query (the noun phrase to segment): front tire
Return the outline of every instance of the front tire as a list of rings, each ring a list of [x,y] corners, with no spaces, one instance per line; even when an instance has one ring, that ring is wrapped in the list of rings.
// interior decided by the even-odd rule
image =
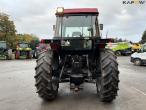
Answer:
[[[116,51],[115,54],[117,56],[121,56],[121,51]]]
[[[35,69],[36,71],[35,80],[36,78],[36,83],[35,85],[37,89],[37,92],[42,99],[47,100],[51,100],[55,99],[58,93],[59,83],[58,79],[54,77],[53,76],[52,63],[52,51],[50,50],[46,51],[44,51],[39,54],[37,61],[37,65]]]
[[[114,100],[116,98],[118,89],[119,78],[118,63],[117,63],[115,54],[110,50],[106,50],[106,49],[102,51],[100,55],[100,62],[101,74],[102,75],[97,78],[97,92],[101,101],[106,102],[110,102]]]
[[[142,64],[140,59],[136,58],[135,60],[134,58],[134,64],[137,66],[141,66]]]

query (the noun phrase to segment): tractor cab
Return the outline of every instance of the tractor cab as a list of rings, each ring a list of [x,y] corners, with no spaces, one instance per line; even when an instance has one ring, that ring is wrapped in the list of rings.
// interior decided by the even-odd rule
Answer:
[[[98,20],[98,10],[95,8],[88,8],[74,9],[70,9],[58,8],[56,14],[57,19],[56,24],[56,28],[54,25],[55,34],[54,39],[61,39],[61,46],[63,50],[77,50],[75,51],[84,50],[91,50],[93,45],[93,44],[92,40],[95,38],[99,38],[100,36]]]
[[[89,8],[73,9],[68,9],[58,8],[56,14],[57,19],[55,33],[55,37],[70,38],[74,39],[72,38],[76,37],[83,38],[87,38],[95,36],[99,36],[98,19],[98,10],[95,8]]]

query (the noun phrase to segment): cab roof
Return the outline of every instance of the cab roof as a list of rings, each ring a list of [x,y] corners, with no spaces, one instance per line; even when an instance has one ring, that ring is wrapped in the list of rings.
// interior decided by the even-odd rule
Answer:
[[[94,14],[98,15],[99,13],[97,8],[76,8],[72,9],[64,9],[63,15],[64,14]],[[59,15],[57,12],[56,15]]]

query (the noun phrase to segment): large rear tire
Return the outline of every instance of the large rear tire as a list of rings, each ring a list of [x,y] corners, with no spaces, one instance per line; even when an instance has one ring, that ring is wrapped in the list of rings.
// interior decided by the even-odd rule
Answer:
[[[101,76],[97,78],[97,92],[101,101],[106,102],[110,102],[114,100],[116,98],[118,89],[119,78],[118,63],[117,63],[115,54],[110,50],[109,50],[106,49],[102,51],[100,55],[100,64],[101,72]]]
[[[37,61],[37,65],[35,69],[36,71],[35,80],[36,78],[36,83],[35,85],[37,89],[37,92],[42,99],[47,100],[51,100],[55,99],[58,93],[59,83],[58,79],[54,77],[53,78],[52,65],[51,67],[52,63],[52,51],[50,50],[46,51],[44,51],[39,54]]]

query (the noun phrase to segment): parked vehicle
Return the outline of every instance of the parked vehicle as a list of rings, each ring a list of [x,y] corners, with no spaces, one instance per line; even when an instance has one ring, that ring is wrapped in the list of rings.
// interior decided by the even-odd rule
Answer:
[[[12,59],[12,49],[9,48],[6,42],[7,41],[0,41],[0,59]]]
[[[114,51],[114,52],[117,56],[124,55],[130,55],[132,53],[131,48],[131,47],[130,43],[126,42],[119,42],[117,43],[107,43],[106,49],[107,48],[109,48]]]
[[[133,53],[131,56],[131,62],[138,66],[143,65],[145,65],[146,63],[146,44],[144,44],[141,49],[137,52]]]
[[[58,93],[59,83],[64,82],[69,82],[70,86],[70,89],[76,92],[83,89],[83,85],[85,82],[90,83],[96,84],[97,89],[97,93],[101,101],[110,102],[116,98],[118,89],[119,77],[119,73],[117,60],[115,54],[109,49],[105,48],[106,44],[112,40],[110,39],[104,39],[100,37],[100,30],[102,30],[103,26],[102,24],[98,25],[98,17],[99,11],[95,8],[84,8],[70,9],[58,8],[56,15],[57,19],[56,26],[53,26],[55,31],[55,36],[51,39],[47,40],[51,48],[47,48],[40,52],[37,59],[37,65],[35,69],[36,73],[35,77],[36,83],[37,92],[42,99],[47,100],[52,100],[56,98]]]
[[[137,43],[133,43],[131,47],[132,47],[132,52],[135,53],[133,52],[138,52],[141,48],[141,44]]]
[[[18,59],[24,58],[27,59],[31,59],[32,57],[32,49],[31,49],[29,44],[25,42],[21,42],[19,43],[18,43],[15,54],[15,58]]]

